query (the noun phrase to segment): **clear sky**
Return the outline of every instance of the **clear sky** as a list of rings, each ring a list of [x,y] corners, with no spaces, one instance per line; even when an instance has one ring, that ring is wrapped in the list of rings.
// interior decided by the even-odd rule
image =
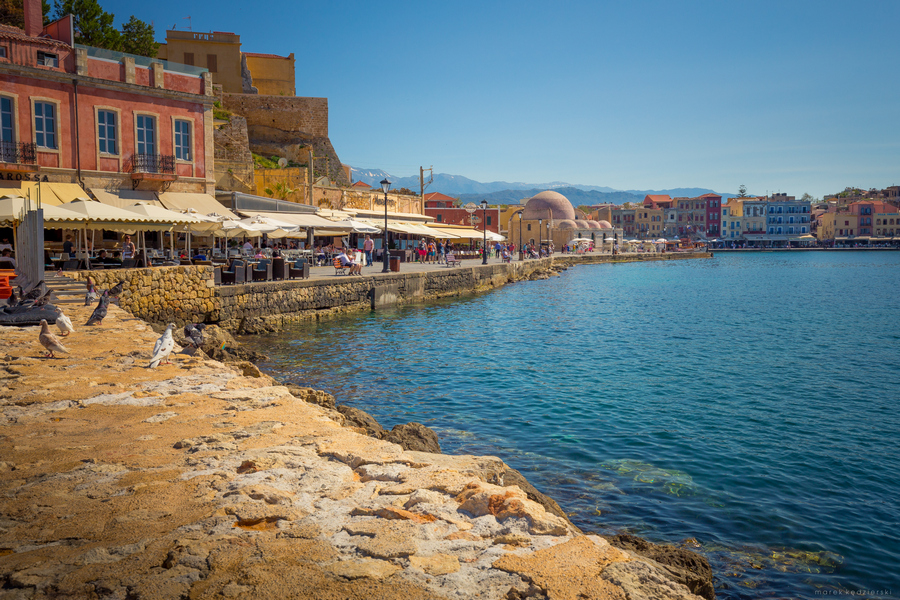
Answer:
[[[900,184],[900,0],[614,1],[405,2],[320,0],[313,2],[154,1],[99,0],[120,24],[131,14],[155,24],[158,42],[173,25],[186,30],[189,16],[193,31],[228,31],[240,34],[244,51],[296,55],[297,95],[329,98],[331,140],[342,162],[358,167],[383,169],[396,176],[417,175],[419,165],[481,181],[565,182],[631,189],[706,187],[733,194],[744,183],[750,193],[783,192],[820,197],[852,185],[867,188]]]

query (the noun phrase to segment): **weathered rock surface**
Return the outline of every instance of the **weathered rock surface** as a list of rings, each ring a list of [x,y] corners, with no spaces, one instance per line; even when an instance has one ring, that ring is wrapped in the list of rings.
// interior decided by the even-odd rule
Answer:
[[[688,550],[670,545],[654,544],[644,539],[628,534],[620,534],[607,538],[610,544],[617,548],[629,551],[637,555],[650,559],[658,564],[668,574],[669,578],[688,587],[693,593],[709,600],[713,600],[715,594],[712,582],[712,570],[707,560],[701,556]]]
[[[247,376],[242,370],[201,356],[173,355],[173,365],[145,368],[158,334],[114,305],[101,326],[68,336],[69,356],[43,359],[37,328],[1,328],[0,387],[0,598],[370,598],[407,600],[422,598],[696,598],[654,559],[615,549],[602,538],[584,535],[512,482],[517,476],[496,457],[453,456],[413,450],[361,433],[372,423],[347,427],[332,418],[357,419],[330,409],[327,397],[304,391],[304,400],[267,377]],[[85,319],[90,309],[70,308],[72,320]]]

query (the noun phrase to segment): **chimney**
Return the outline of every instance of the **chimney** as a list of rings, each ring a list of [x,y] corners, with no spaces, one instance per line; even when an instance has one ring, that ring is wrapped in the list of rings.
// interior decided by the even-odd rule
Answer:
[[[23,4],[24,14],[24,29],[27,36],[34,37],[39,36],[43,30],[43,21],[42,4],[41,0],[24,0]]]

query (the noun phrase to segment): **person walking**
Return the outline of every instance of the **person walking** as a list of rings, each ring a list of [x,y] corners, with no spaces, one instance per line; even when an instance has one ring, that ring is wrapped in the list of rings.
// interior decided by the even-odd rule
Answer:
[[[365,252],[366,266],[368,267],[373,265],[373,260],[372,255],[374,247],[374,243],[369,234],[366,234],[365,240],[363,246],[364,254]]]
[[[438,241],[438,264],[446,264],[446,244],[442,241]]]

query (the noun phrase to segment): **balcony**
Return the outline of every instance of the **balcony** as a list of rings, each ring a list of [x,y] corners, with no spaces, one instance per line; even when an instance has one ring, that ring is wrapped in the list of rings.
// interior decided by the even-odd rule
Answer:
[[[32,143],[18,142],[9,142],[5,141],[0,143],[0,163],[5,163],[16,166],[12,168],[5,167],[5,170],[10,170],[20,172],[33,172],[39,170],[36,153],[36,144]]]
[[[175,173],[175,156],[171,155],[141,154],[133,154],[130,159],[130,166],[132,183],[134,188],[142,181],[160,182],[168,184],[176,180],[177,176]]]

